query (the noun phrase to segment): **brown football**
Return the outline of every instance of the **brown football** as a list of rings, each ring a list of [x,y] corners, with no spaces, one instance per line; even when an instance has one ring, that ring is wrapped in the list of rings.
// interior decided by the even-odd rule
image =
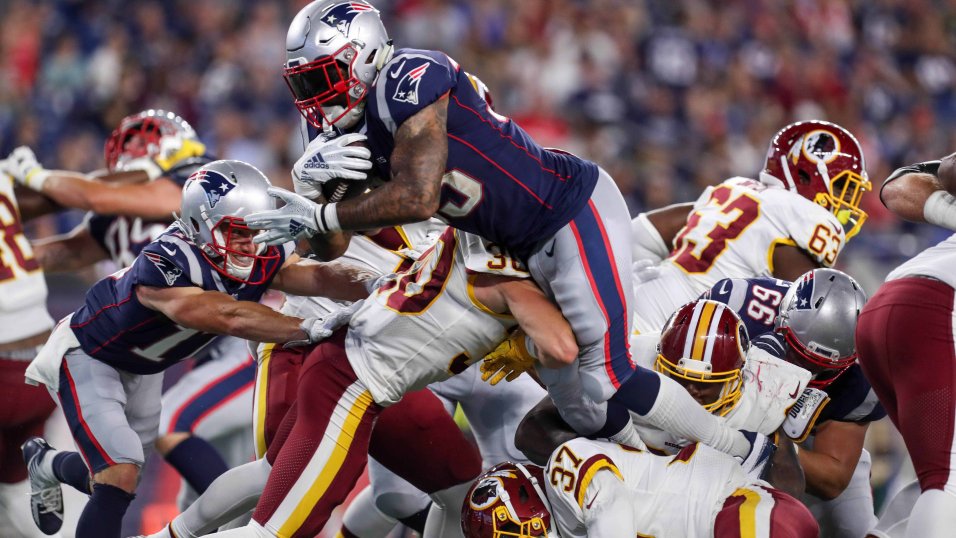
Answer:
[[[322,194],[328,202],[337,202],[357,196],[367,191],[369,179],[361,180],[333,179],[326,182],[322,186]],[[364,141],[357,141],[349,145],[354,146],[369,147]]]

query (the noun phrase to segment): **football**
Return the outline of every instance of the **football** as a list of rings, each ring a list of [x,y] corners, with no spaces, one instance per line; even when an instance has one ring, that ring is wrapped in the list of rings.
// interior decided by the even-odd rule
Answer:
[[[337,202],[357,196],[365,192],[368,189],[369,179],[360,180],[334,179],[328,181],[322,185],[322,193],[325,199],[330,203]],[[353,146],[368,147],[366,143],[362,141],[358,141],[348,145]]]

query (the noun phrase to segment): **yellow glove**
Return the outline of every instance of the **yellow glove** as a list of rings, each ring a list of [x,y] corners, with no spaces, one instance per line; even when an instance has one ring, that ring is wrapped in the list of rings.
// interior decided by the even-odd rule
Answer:
[[[206,150],[205,146],[200,142],[195,140],[185,139],[175,151],[170,151],[162,152],[161,155],[169,153],[165,158],[161,156],[155,159],[156,164],[161,168],[163,172],[167,172],[177,164],[187,159],[204,155]]]
[[[518,378],[521,374],[530,370],[534,367],[535,359],[527,350],[526,343],[526,334],[522,331],[516,330],[495,349],[485,356],[481,365],[482,379],[494,386],[503,379],[510,382]]]

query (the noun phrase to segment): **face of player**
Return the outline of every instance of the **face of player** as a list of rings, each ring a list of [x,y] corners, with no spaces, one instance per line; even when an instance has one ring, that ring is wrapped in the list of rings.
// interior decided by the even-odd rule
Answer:
[[[254,243],[253,239],[258,233],[258,231],[244,228],[233,228],[229,236],[229,260],[234,266],[241,267],[250,267],[254,261],[254,256],[257,252],[259,246]]]
[[[712,404],[717,401],[724,386],[724,383],[709,383],[689,380],[678,377],[672,376],[670,377],[684,387],[693,398],[702,406]]]

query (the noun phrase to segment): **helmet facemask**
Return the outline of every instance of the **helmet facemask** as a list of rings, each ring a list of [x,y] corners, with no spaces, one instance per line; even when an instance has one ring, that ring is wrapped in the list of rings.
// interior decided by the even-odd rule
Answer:
[[[830,193],[818,193],[815,197],[814,202],[822,206],[835,215],[844,228],[847,241],[858,233],[868,215],[859,207],[863,194],[872,188],[871,183],[861,175],[849,170],[845,170],[830,180]]]
[[[837,351],[818,345],[814,341],[807,344],[800,342],[793,330],[788,327],[784,326],[776,330],[783,334],[788,347],[787,360],[810,371],[813,377],[809,383],[810,388],[825,388],[835,381],[838,377],[856,361],[858,354],[854,353],[847,357],[840,357]]]
[[[270,249],[264,244],[254,244],[253,238],[263,232],[249,228],[242,218],[227,216],[211,227],[212,243],[202,243],[198,241],[198,235],[194,235],[192,239],[199,247],[205,258],[219,273],[232,280],[251,285],[263,284],[270,274],[260,266],[259,277],[252,278],[252,271],[257,261],[263,264],[279,259],[280,255],[278,249]],[[198,223],[185,223],[181,221],[181,225],[195,230],[199,229]]]
[[[687,381],[691,383],[708,385],[721,383],[721,388],[715,399],[709,403],[701,403],[702,407],[711,413],[723,416],[730,412],[738,402],[741,396],[742,382],[740,369],[736,369],[725,372],[712,372],[712,366],[708,363],[691,359],[681,358],[676,363],[659,353],[655,365],[655,370],[670,377]]]
[[[104,147],[104,155],[107,168],[110,172],[123,171],[133,162],[144,158],[153,160],[165,169],[186,158],[204,155],[205,147],[198,139],[194,130],[185,120],[171,112],[150,109],[123,119],[107,140]]]
[[[295,105],[310,124],[317,128],[322,128],[327,125],[345,128],[353,126],[360,118],[364,110],[364,99],[367,93],[368,86],[354,75],[353,63],[360,57],[354,44],[348,43],[332,55],[321,57],[303,64],[287,67],[284,71],[284,78],[295,99]]]

